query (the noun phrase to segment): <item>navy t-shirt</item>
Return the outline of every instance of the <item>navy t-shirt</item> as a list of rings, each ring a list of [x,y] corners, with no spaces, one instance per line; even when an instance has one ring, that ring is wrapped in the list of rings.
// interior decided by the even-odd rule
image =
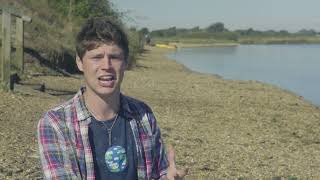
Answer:
[[[135,146],[133,134],[129,121],[124,118],[120,112],[119,116],[112,129],[112,146],[120,146],[124,148],[126,152],[127,162],[127,166],[122,171],[118,172],[113,172],[109,169],[105,159],[105,154],[109,147],[109,138],[108,133],[106,127],[110,128],[115,120],[115,119],[108,120],[104,121],[98,121],[93,116],[92,121],[89,125],[89,139],[93,154],[93,159],[95,171],[96,179],[107,180],[128,180],[137,179],[137,164],[136,166],[137,158],[136,148]]]

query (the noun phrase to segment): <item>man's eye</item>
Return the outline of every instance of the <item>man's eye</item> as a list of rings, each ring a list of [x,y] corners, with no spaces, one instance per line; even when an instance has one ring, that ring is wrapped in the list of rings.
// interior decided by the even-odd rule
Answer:
[[[89,59],[95,60],[98,60],[103,58],[105,56],[94,56]]]
[[[110,59],[115,60],[121,60],[122,58],[122,56],[120,55],[110,55]]]

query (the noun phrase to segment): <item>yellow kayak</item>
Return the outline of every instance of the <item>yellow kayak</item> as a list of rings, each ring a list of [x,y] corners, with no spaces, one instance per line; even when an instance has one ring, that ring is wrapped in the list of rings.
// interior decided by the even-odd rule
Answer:
[[[170,45],[162,44],[155,44],[156,47],[165,48],[174,49],[178,48],[174,45]]]

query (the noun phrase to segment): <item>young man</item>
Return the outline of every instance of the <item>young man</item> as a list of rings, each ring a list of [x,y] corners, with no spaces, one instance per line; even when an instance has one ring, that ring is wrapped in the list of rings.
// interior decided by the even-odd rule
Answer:
[[[173,151],[169,151],[167,156],[156,120],[150,108],[143,102],[121,94],[120,89],[127,63],[129,51],[127,37],[118,25],[104,18],[91,18],[85,24],[77,36],[76,46],[77,56],[76,60],[79,70],[83,72],[85,84],[72,99],[46,113],[40,120],[38,126],[38,137],[41,162],[45,179],[108,179],[112,180],[129,179],[178,179],[183,177],[187,172],[179,171],[175,167]]]

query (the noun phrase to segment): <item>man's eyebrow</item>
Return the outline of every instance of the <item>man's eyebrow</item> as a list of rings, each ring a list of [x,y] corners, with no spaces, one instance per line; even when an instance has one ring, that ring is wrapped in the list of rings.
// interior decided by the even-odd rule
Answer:
[[[119,51],[114,51],[112,52],[108,53],[110,54],[123,54],[123,52]]]
[[[97,53],[95,54],[89,55],[90,59],[92,57],[99,57],[104,56],[104,53]]]

